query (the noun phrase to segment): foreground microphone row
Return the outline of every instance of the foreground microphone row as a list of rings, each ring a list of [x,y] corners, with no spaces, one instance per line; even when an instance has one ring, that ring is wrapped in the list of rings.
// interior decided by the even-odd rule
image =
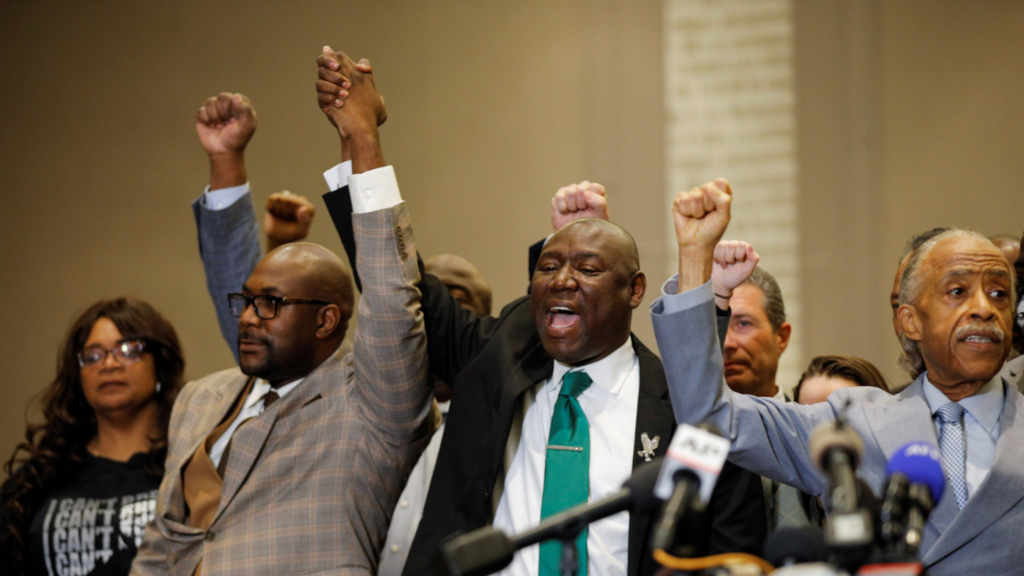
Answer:
[[[825,534],[815,527],[798,533],[779,531],[766,545],[766,557],[776,566],[796,568],[805,563],[818,563],[831,574],[832,562],[851,573],[882,563],[906,563],[906,574],[921,574],[921,567],[916,558],[927,517],[942,495],[945,479],[938,450],[930,444],[916,441],[898,450],[889,461],[883,502],[880,507],[870,489],[854,475],[863,453],[861,438],[840,417],[815,429],[809,443],[810,457],[831,482],[825,496],[832,513]],[[633,514],[651,514],[665,501],[652,538],[653,549],[671,553],[680,539],[680,522],[706,506],[728,455],[731,444],[710,425],[692,426],[680,424],[665,455],[639,467],[617,492],[599,501],[580,505],[544,519],[534,528],[511,537],[491,526],[446,541],[438,555],[439,571],[454,576],[475,576],[497,572],[509,564],[518,550],[546,540],[558,539],[574,550],[573,541],[588,524],[626,510]],[[565,573],[572,574],[576,567],[574,561],[562,560]],[[776,573],[783,576],[789,572],[784,568]]]
[[[676,536],[676,522],[692,509],[700,509],[707,503],[729,452],[730,442],[722,437],[709,424],[696,427],[683,424],[677,429],[664,459],[657,458],[640,466],[617,492],[597,502],[582,504],[546,518],[535,528],[511,537],[493,527],[486,527],[448,541],[442,547],[440,558],[444,572],[453,576],[472,576],[490,574],[503,568],[511,562],[516,551],[551,538],[569,543],[590,523],[626,510],[633,514],[647,514],[656,511],[664,499],[668,501],[655,531],[655,547],[667,548]]]

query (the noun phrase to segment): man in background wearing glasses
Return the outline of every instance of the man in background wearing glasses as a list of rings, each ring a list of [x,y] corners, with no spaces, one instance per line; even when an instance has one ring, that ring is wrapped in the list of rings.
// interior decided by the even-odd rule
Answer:
[[[170,423],[168,457],[154,521],[148,526],[131,574],[269,575],[327,573],[375,573],[391,513],[406,478],[437,424],[430,409],[432,382],[427,362],[416,247],[406,210],[394,184],[395,202],[374,204],[374,193],[395,180],[392,168],[385,165],[376,131],[385,109],[370,74],[362,75],[347,58],[344,69],[355,86],[347,106],[336,113],[337,128],[352,151],[351,189],[359,194],[352,217],[364,290],[353,345],[342,345],[353,306],[352,276],[346,265],[332,252],[316,244],[288,244],[270,252],[251,268],[260,253],[252,205],[246,190],[231,203],[196,208],[204,266],[219,310],[237,317],[239,366],[190,383],[178,397]],[[226,94],[210,99],[197,115],[197,130],[211,160],[211,187],[247,185],[240,153],[255,129],[255,114],[244,96]],[[214,292],[214,286],[233,286],[230,294]]]

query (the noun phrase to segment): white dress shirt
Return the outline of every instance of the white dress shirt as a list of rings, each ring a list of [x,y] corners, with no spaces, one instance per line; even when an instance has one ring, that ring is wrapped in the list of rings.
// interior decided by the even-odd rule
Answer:
[[[209,456],[215,467],[219,466],[224,451],[230,439],[242,422],[250,418],[260,415],[265,409],[264,397],[269,393],[272,387],[266,380],[257,379],[245,401],[242,409],[228,428],[218,439],[211,448]],[[275,389],[281,400],[304,379],[300,379]]]
[[[422,517],[424,506],[439,452],[445,426],[443,422],[432,438],[411,472],[407,482],[393,512],[386,540],[386,544],[381,554],[377,576],[400,576],[404,568],[410,548]],[[447,414],[451,402],[437,403],[442,414]]]
[[[635,439],[639,384],[639,360],[628,338],[623,345],[606,358],[583,367],[572,369],[585,371],[594,383],[577,398],[588,421],[590,433],[589,499],[592,503],[620,489],[623,482],[631,476]],[[547,448],[553,410],[564,376],[571,367],[555,361],[551,379],[537,385],[525,394],[524,402],[530,405],[525,409],[519,443],[504,480],[504,489],[497,508],[493,525],[507,534],[517,534],[535,526],[540,522]],[[629,513],[622,512],[590,525],[587,538],[588,572],[590,576],[620,576],[626,573],[628,551]],[[539,546],[531,546],[517,553],[511,565],[500,573],[505,576],[536,576],[539,571]]]
[[[1002,378],[998,374],[973,395],[958,402],[964,408],[963,425],[966,442],[966,479],[968,499],[975,493],[991,469],[994,458],[1005,394]],[[924,383],[924,393],[934,420],[937,434],[941,437],[942,424],[935,416],[937,410],[950,401],[948,397],[936,388],[928,379],[925,372]]]

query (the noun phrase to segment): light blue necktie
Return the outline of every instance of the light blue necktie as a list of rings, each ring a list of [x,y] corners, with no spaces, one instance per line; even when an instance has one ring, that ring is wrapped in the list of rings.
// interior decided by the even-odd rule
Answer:
[[[554,406],[546,453],[544,486],[542,497],[541,519],[545,518],[579,504],[587,503],[589,495],[589,471],[590,451],[589,422],[576,398],[592,384],[592,379],[583,371],[565,373],[559,395]],[[557,576],[561,574],[560,567],[562,552],[562,543],[555,540],[540,543],[539,576]],[[579,565],[578,576],[587,576],[587,529],[583,529],[576,540]]]
[[[967,499],[966,476],[965,438],[962,420],[964,410],[963,406],[953,402],[948,402],[936,410],[936,415],[942,424],[939,441],[940,448],[950,484],[953,489],[959,508],[963,508]]]

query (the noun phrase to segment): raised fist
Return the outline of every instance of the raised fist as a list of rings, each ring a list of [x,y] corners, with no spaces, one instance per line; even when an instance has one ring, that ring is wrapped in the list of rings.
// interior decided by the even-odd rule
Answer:
[[[672,210],[677,239],[680,249],[689,248],[699,248],[711,251],[719,241],[727,228],[731,215],[730,211],[732,195],[731,187],[725,179],[719,178],[714,181],[693,189],[688,192],[680,192],[673,201]]]
[[[556,232],[565,225],[577,219],[584,218],[598,218],[608,220],[609,216],[605,187],[595,182],[584,181],[577,184],[573,184],[560,188],[552,199],[552,219],[553,231]]]
[[[752,273],[758,262],[760,257],[749,243],[741,241],[723,240],[716,245],[714,252],[714,264],[712,274],[712,284],[715,295],[721,298],[729,298],[735,288],[744,282]]]
[[[241,94],[225,93],[209,98],[198,110],[196,120],[196,129],[203,147],[210,156],[229,154],[241,154],[257,128],[257,119],[256,112],[248,98]]]
[[[315,207],[303,196],[284,192],[271,194],[267,201],[264,228],[268,242],[268,251],[287,243],[300,241],[306,238],[313,219],[315,215]]]
[[[376,127],[384,123],[387,117],[384,99],[377,90],[374,79],[372,67],[366,58],[354,63],[344,52],[335,52],[329,46],[325,46],[322,53],[317,59],[319,79],[317,83],[318,102],[321,109],[344,139],[359,131],[375,131]]]

